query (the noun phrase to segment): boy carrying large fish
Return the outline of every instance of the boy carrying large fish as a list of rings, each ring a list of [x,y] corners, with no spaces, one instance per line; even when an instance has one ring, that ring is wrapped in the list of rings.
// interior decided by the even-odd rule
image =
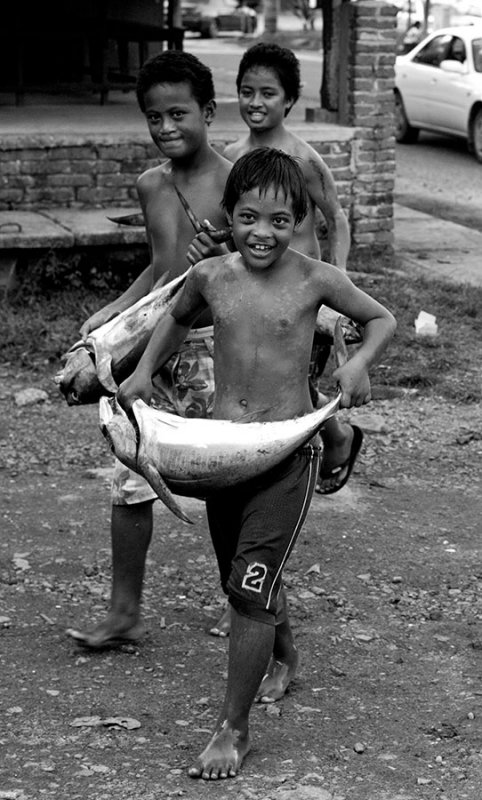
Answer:
[[[363,328],[363,342],[354,356],[333,374],[341,390],[341,407],[361,406],[370,400],[369,368],[377,361],[394,333],[396,322],[389,311],[355,286],[339,269],[290,249],[294,231],[307,214],[306,184],[296,160],[279,150],[260,148],[239,158],[227,179],[223,200],[237,252],[206,259],[193,267],[171,312],[160,321],[134,373],[119,387],[118,400],[128,412],[137,397],[149,403],[152,392],[151,376],[177,351],[192,326],[209,309],[214,321],[215,418],[236,421],[256,418],[260,421],[290,420],[313,411],[308,382],[309,363],[317,312],[322,303],[358,322]],[[298,536],[310,504],[318,472],[319,435],[274,468],[255,479],[215,492],[207,498],[207,514],[223,585],[231,606],[228,677],[225,698],[211,739],[188,774],[210,780],[235,776],[249,750],[249,711],[257,695],[275,691],[280,698],[295,673],[298,657],[290,627],[281,573]]]
[[[215,116],[215,95],[211,70],[192,54],[168,49],[148,60],[140,70],[137,85],[137,101],[145,116],[151,137],[164,161],[140,175],[137,188],[146,226],[151,263],[123,295],[88,319],[81,328],[83,339],[149,294],[159,279],[172,280],[183,274],[189,266],[186,254],[194,234],[193,225],[180,201],[179,192],[202,219],[209,219],[215,228],[222,229],[227,223],[220,202],[231,163],[218,154],[208,142],[208,129]],[[140,609],[145,563],[153,528],[153,503],[158,497],[145,480],[116,461],[112,494],[111,536],[113,557],[113,579],[110,608],[107,617],[98,625],[87,632],[70,628],[67,633],[80,644],[95,648],[140,639],[144,632]],[[205,309],[178,353],[155,377],[154,403],[170,412],[189,417],[205,417],[210,415],[214,391],[212,357],[212,319],[209,311]]]

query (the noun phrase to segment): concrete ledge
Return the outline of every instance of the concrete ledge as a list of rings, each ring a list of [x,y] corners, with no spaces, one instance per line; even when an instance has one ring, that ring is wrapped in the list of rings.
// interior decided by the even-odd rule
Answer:
[[[139,208],[109,208],[98,209],[50,209],[38,212],[22,211],[0,211],[0,250],[20,250],[45,248],[49,249],[68,248],[79,246],[95,246],[141,244],[147,242],[144,226],[129,227],[118,225],[107,218],[121,216],[131,213],[139,213]]]
[[[143,225],[133,227],[116,224],[107,217],[123,216],[130,213],[139,213],[139,208],[117,208],[112,207],[97,209],[61,209],[55,208],[37,212],[23,211],[0,211],[0,297],[7,298],[18,288],[17,264],[20,254],[32,250],[69,249],[94,246],[101,247],[146,244],[146,233]]]
[[[53,149],[65,147],[117,147],[138,145],[152,147],[152,154],[157,157],[157,153],[144,130],[113,134],[101,131],[95,134],[88,132],[71,134],[67,130],[54,133],[41,132],[29,133],[10,133],[2,120],[0,127],[2,134],[0,142],[0,151],[18,151],[34,149]],[[294,119],[289,118],[289,128],[311,144],[311,140],[327,142],[348,141],[356,138],[357,128],[337,124],[330,112],[324,112],[307,108],[303,119],[298,118]],[[239,120],[219,120],[215,119],[210,132],[210,142],[214,145],[236,140],[246,131]]]

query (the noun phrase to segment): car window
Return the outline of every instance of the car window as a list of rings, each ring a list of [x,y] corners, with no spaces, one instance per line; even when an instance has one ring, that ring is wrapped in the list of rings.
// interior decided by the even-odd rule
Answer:
[[[447,57],[446,55],[452,40],[452,36],[446,34],[433,37],[413,58],[414,63],[420,63],[437,67],[439,67],[441,61]]]
[[[474,67],[475,71],[481,73],[482,71],[482,38],[474,39],[472,43],[472,48]]]
[[[449,47],[445,56],[446,59],[455,60],[463,64],[466,60],[466,50],[465,45],[462,39],[456,36],[454,36]]]

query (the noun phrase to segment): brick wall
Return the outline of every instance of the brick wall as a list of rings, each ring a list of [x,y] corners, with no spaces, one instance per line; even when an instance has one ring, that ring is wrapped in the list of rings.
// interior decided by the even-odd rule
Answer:
[[[342,20],[346,37],[347,57],[344,65],[346,72],[344,85],[347,92],[341,110],[343,123],[355,127],[354,160],[354,174],[352,186],[352,203],[351,224],[353,241],[359,246],[375,246],[381,248],[393,246],[393,196],[395,176],[395,145],[393,115],[393,89],[397,34],[396,29],[396,8],[374,0],[342,6]]]
[[[97,137],[95,141],[77,136],[56,138],[39,135],[26,137],[4,137],[0,144],[0,210],[20,209],[33,210],[62,206],[76,208],[137,205],[136,180],[140,173],[159,162],[158,152],[146,137],[144,142],[136,138]],[[343,206],[350,214],[351,181],[353,177],[350,165],[352,160],[353,132],[328,125],[323,133],[318,126],[303,125],[298,132],[308,139],[315,133],[319,137],[310,142],[322,155],[333,172]],[[220,153],[227,144],[236,140],[241,133],[241,129],[228,133],[219,132],[211,141]]]
[[[393,128],[393,83],[396,46],[395,8],[376,0],[362,0],[356,3],[345,3],[341,5],[340,77],[341,96],[337,124],[325,124],[321,115],[313,115],[313,121],[292,128],[321,154],[333,172],[341,203],[350,222],[353,248],[372,247],[391,250],[393,246],[393,196],[395,173],[395,142]],[[77,136],[4,136],[0,142],[0,210],[16,209],[33,210],[58,206],[74,207],[137,206],[136,179],[143,170],[159,162],[155,149],[146,137],[133,138],[120,134],[92,138]],[[212,138],[214,146],[221,151],[227,143],[235,140],[242,133],[240,129],[224,133],[218,131]]]
[[[35,210],[57,206],[74,207],[130,206],[138,204],[135,186],[137,177],[148,167],[158,163],[155,147],[147,140],[142,142],[135,139],[106,137],[99,136],[94,140],[85,137],[73,136],[54,137],[38,135],[26,137],[15,137],[5,136],[0,143],[0,210],[19,208],[23,210]]]

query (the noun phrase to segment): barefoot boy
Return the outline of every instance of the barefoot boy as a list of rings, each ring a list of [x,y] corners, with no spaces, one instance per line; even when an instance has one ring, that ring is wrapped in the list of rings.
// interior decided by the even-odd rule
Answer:
[[[299,61],[290,49],[273,44],[260,42],[247,50],[240,62],[236,81],[240,114],[249,129],[248,133],[225,148],[224,155],[234,162],[242,155],[260,146],[269,146],[283,150],[299,160],[306,182],[308,194],[308,209],[305,219],[294,232],[292,247],[308,256],[320,259],[320,245],[316,233],[316,214],[321,210],[327,225],[328,247],[327,260],[345,271],[350,245],[350,233],[347,220],[338,200],[336,188],[331,172],[321,157],[312,147],[286,128],[285,119],[300,96],[301,84]],[[362,444],[361,428],[331,418],[322,431],[324,449],[316,490],[321,494],[331,494],[341,489],[347,482]],[[331,348],[320,335],[315,332],[311,371],[311,388],[314,398],[318,394],[314,383],[321,376]],[[211,255],[209,234],[199,233],[190,250],[192,261]],[[225,636],[229,634],[229,607],[210,631],[213,635]],[[278,698],[269,692],[261,698],[268,702]],[[320,396],[318,402],[322,405],[326,398]]]
[[[351,360],[333,373],[342,391],[342,407],[360,406],[370,400],[369,367],[378,359],[393,334],[396,322],[390,312],[356,287],[339,269],[290,248],[294,233],[307,214],[307,198],[304,177],[295,159],[280,150],[261,148],[242,156],[234,165],[226,185],[223,202],[233,228],[233,237],[237,252],[204,260],[193,267],[172,313],[159,323],[135,372],[120,386],[118,400],[128,409],[137,396],[149,402],[152,391],[151,377],[178,349],[192,326],[208,308],[214,320],[215,368],[216,390],[213,417],[239,421],[248,415],[261,421],[292,419],[313,410],[307,378],[317,311],[323,303],[359,322],[364,328],[363,343]],[[224,586],[229,598],[232,614],[226,694],[212,737],[189,772],[190,776],[213,780],[235,776],[250,748],[249,713],[267,669],[284,692],[296,666],[297,656],[282,590],[282,570],[304,522],[316,481],[319,448],[317,437],[271,471],[256,479],[213,494],[207,500],[208,519]]]
[[[80,331],[84,337],[149,292],[160,278],[173,279],[190,266],[186,256],[194,231],[176,193],[176,187],[184,195],[198,217],[208,218],[217,229],[226,225],[226,219],[220,204],[231,163],[215,152],[208,142],[208,128],[215,116],[214,88],[211,71],[194,56],[184,52],[169,50],[149,60],[140,70],[137,87],[139,107],[145,115],[150,134],[164,160],[160,165],[148,170],[139,177],[137,189],[145,219],[151,263],[123,295],[87,320]],[[88,633],[71,629],[68,633],[80,643],[95,648],[139,639],[144,632],[140,617],[140,604],[145,562],[152,533],[154,493],[145,481],[117,462],[113,481],[111,529],[113,557],[113,581],[110,610],[105,620]],[[164,365],[162,372],[155,376],[154,403],[183,416],[205,417],[211,413],[214,392],[212,358],[212,321],[210,311],[206,309],[200,316],[176,358]]]

